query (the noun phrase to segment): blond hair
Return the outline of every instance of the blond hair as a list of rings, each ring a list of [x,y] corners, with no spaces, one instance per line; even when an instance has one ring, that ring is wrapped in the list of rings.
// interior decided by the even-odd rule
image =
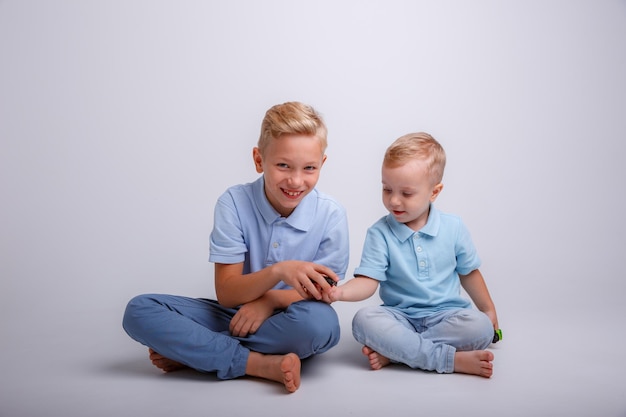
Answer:
[[[306,135],[314,135],[320,140],[322,152],[324,152],[327,146],[327,128],[320,114],[311,106],[298,102],[288,102],[276,105],[270,108],[266,113],[262,123],[260,136],[258,142],[258,147],[262,155],[270,140],[279,138],[283,135],[293,134]]]
[[[394,141],[387,149],[384,156],[383,165],[387,167],[395,167],[403,164],[413,159],[418,159],[426,163],[427,171],[431,177],[433,184],[439,184],[442,180],[446,162],[446,155],[444,150],[440,143],[429,134],[424,132],[406,134]]]

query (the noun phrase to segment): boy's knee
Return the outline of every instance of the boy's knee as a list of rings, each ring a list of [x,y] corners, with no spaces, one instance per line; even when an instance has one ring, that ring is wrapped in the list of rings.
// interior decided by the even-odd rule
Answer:
[[[324,339],[328,340],[327,345],[328,343],[330,348],[338,343],[340,334],[340,329],[338,317],[336,311],[329,305],[322,303],[316,302],[316,307],[311,311],[310,322],[314,329],[314,333]]]
[[[487,315],[479,311],[473,310],[469,310],[462,313],[459,317],[464,323],[463,327],[466,340],[472,341],[468,347],[462,350],[484,349],[490,345],[493,338],[494,331],[492,322]]]
[[[304,320],[313,322],[313,324],[318,323],[323,325],[325,324],[336,323],[338,326],[338,317],[336,311],[329,305],[322,302],[305,300],[294,303],[289,306],[286,312],[294,320]]]
[[[493,341],[494,333],[494,328],[490,318],[487,315],[483,313],[482,324],[481,326],[483,330],[482,331],[484,335],[484,348],[488,347]]]
[[[353,329],[360,329],[374,317],[378,315],[381,311],[380,306],[367,306],[358,310],[353,317],[352,321],[352,325]]]
[[[353,317],[352,322],[352,332],[353,336],[359,343],[366,344],[366,335],[370,334],[379,326],[372,326],[372,319],[379,316],[383,311],[380,306],[367,306],[358,310]]]
[[[142,318],[146,316],[146,312],[150,309],[150,305],[154,305],[155,301],[153,295],[149,294],[144,294],[133,297],[128,303],[124,312],[122,323],[124,330],[132,337],[140,323]]]
[[[329,305],[324,303],[313,301],[305,301],[292,304],[287,311],[287,315],[291,317],[296,322],[296,328],[302,329],[307,328],[306,333],[310,336],[312,353],[322,353],[328,350],[337,344],[340,338],[340,329],[338,317],[336,311]]]
[[[125,311],[125,316],[132,315],[138,311],[142,310],[148,305],[153,303],[153,300],[150,294],[142,294],[144,295],[139,295],[132,298],[127,304]]]
[[[484,335],[487,340],[492,340],[493,336],[493,325],[491,321],[487,315],[481,312],[476,312],[476,318],[474,318],[475,328],[480,334]]]

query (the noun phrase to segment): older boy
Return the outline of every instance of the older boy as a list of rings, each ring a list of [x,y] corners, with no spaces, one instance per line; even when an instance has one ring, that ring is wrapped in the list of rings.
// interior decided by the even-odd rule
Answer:
[[[479,269],[480,261],[468,231],[458,217],[440,212],[432,205],[443,189],[442,178],[446,160],[444,150],[436,140],[426,133],[403,135],[386,150],[382,168],[383,204],[390,213],[378,221],[368,230],[360,264],[355,271],[355,278],[332,290],[328,295],[331,301],[359,301],[372,296],[380,284],[380,296],[384,305],[367,307],[359,310],[353,319],[353,336],[364,345],[362,350],[369,360],[372,369],[379,369],[393,362],[403,363],[411,367],[443,373],[460,372],[488,377],[492,375],[493,354],[485,349],[489,345],[498,326],[496,310]],[[460,296],[460,284],[465,289],[480,311],[473,309],[469,300]]]
[[[340,332],[338,318],[333,308],[322,300],[322,292],[330,289],[324,275],[338,281],[344,277],[348,262],[348,230],[345,209],[332,198],[319,192],[315,187],[326,158],[327,130],[321,117],[312,107],[296,102],[289,102],[269,108],[263,121],[258,146],[252,150],[256,171],[263,174],[255,182],[231,187],[219,198],[215,207],[214,227],[210,239],[210,262],[215,263],[215,284],[217,300],[196,299],[177,296],[149,294],[136,297],[129,302],[122,325],[131,337],[150,348],[150,356],[154,365],[168,372],[186,366],[204,372],[216,372],[219,379],[229,379],[249,375],[283,383],[288,392],[295,392],[300,386],[300,359],[326,351],[338,343]]]

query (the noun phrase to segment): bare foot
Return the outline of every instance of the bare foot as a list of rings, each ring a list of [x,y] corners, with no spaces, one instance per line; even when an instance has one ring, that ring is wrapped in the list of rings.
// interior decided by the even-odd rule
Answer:
[[[367,346],[365,346],[361,349],[363,354],[368,357],[371,369],[378,370],[390,364],[390,359],[384,356],[373,350]]]
[[[170,372],[186,368],[186,366],[178,362],[172,360],[163,356],[155,351],[149,347],[149,355],[151,362],[152,360],[153,365],[157,367],[165,372]]]
[[[490,351],[480,350],[474,351],[464,351],[455,353],[454,364],[454,372],[464,373],[481,376],[487,378],[491,377],[493,373],[493,365],[491,361],[494,359],[494,355]]]
[[[292,353],[284,355],[266,355],[256,352],[250,352],[246,369],[246,374],[278,382],[283,383],[288,392],[293,393],[300,387],[300,373],[301,363],[300,359],[296,354]]]

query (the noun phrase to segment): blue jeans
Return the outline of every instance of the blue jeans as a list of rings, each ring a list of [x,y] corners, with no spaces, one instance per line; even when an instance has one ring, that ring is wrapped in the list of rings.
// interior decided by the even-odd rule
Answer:
[[[454,355],[456,351],[482,350],[489,346],[493,338],[493,326],[488,316],[478,310],[468,309],[453,309],[441,311],[420,319],[411,318],[399,310],[383,306],[368,306],[357,311],[352,322],[353,335],[357,341],[395,362],[403,363],[411,367],[443,373],[452,373],[454,369]]]
[[[169,295],[149,294],[135,297],[127,305],[123,320],[123,327],[130,337],[168,358],[202,372],[216,372],[219,379],[230,379],[245,375],[246,365],[250,351],[268,354],[284,354],[292,352],[303,358],[326,351],[337,344],[340,334],[338,318],[334,309],[329,305],[321,302],[304,300],[291,304],[287,309],[279,311],[265,321],[254,334],[243,337],[235,337],[229,334],[229,323],[237,310],[219,305],[217,301]]]

